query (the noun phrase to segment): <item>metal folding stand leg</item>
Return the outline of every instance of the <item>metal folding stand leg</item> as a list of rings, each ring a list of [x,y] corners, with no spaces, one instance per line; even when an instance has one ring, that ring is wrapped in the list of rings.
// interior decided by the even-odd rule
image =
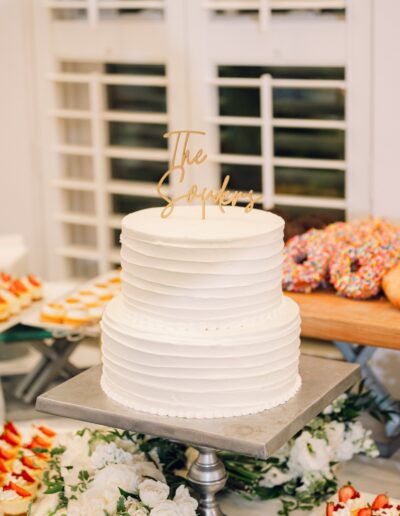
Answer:
[[[370,346],[362,346],[345,342],[335,341],[335,345],[341,352],[344,358],[349,362],[357,363],[361,366],[363,377],[368,388],[379,398],[383,399],[381,404],[382,408],[391,410],[392,409],[399,410],[399,402],[391,397],[386,389],[378,379],[368,364],[369,361],[375,352],[377,348]],[[397,437],[400,433],[400,416],[397,415],[393,415],[391,420],[386,423],[385,428],[386,435],[389,437]]]
[[[49,345],[42,341],[33,342],[32,344],[42,355],[42,356],[35,368],[23,378],[15,390],[14,394],[16,398],[21,399],[27,403],[31,403],[37,396],[46,390],[55,379],[59,375],[70,377],[80,371],[69,363],[68,359],[84,336],[76,333],[71,335],[65,335],[54,340],[53,344]]]

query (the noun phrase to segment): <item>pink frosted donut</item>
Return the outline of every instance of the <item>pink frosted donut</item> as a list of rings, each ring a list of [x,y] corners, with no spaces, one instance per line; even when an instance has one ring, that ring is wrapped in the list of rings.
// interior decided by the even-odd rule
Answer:
[[[323,231],[312,229],[302,235],[295,236],[287,242],[284,250],[283,271],[283,289],[287,291],[300,292],[310,292],[320,286],[326,278],[328,272],[330,255],[331,254],[329,246],[323,238]]]
[[[381,288],[383,277],[396,262],[398,254],[398,248],[390,243],[381,244],[379,240],[370,239],[361,247],[348,246],[340,248],[334,255],[331,261],[330,270],[330,281],[339,294],[343,296],[355,299],[367,299],[377,295]]]

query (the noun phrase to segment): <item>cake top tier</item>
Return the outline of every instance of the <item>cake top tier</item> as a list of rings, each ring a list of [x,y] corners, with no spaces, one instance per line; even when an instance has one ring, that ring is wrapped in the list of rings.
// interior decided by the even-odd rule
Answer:
[[[208,206],[206,219],[202,221],[199,206],[177,206],[170,217],[165,219],[161,218],[162,208],[152,208],[139,211],[127,215],[122,222],[122,230],[125,235],[131,238],[142,238],[167,241],[192,242],[225,242],[250,239],[283,230],[284,222],[282,218],[269,212],[255,209],[247,214],[242,207],[234,207],[228,206],[224,208],[225,214],[217,206]]]

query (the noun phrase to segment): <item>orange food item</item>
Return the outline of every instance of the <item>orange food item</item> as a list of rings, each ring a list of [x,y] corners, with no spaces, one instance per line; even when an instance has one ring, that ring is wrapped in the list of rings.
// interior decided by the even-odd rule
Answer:
[[[37,466],[32,458],[33,457],[24,456],[20,459],[22,464],[29,469],[37,470],[42,469],[38,466]]]
[[[15,454],[6,450],[2,447],[0,445],[0,459],[7,461],[13,459],[15,456]]]
[[[9,432],[17,436],[21,436],[20,432],[18,430],[13,423],[14,422],[8,421],[7,421],[4,426],[4,429]]]
[[[57,434],[56,432],[51,429],[47,427],[42,425],[37,428],[45,435],[50,438],[54,438]]]
[[[21,441],[20,437],[6,430],[2,435],[1,433],[0,439],[4,441],[13,446],[19,446]]]
[[[4,461],[0,459],[0,472],[3,473],[8,473],[9,471]]]
[[[31,495],[31,493],[17,484],[11,481],[9,484],[3,487],[3,490],[12,490],[16,492],[19,496],[24,497],[30,497]]]

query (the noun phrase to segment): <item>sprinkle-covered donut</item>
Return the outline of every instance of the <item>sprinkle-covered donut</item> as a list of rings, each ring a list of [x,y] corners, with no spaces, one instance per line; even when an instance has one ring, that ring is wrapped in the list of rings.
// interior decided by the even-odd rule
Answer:
[[[283,289],[288,291],[299,292],[310,292],[320,286],[325,279],[328,272],[330,255],[330,250],[323,240],[323,231],[312,229],[302,235],[296,236],[289,240],[284,250],[283,273]]]
[[[377,295],[381,288],[383,277],[394,264],[396,259],[396,250],[394,246],[387,242],[384,245],[380,240],[371,239],[361,247],[347,246],[339,248],[333,256],[331,261],[330,270],[330,281],[339,294],[343,296],[355,299],[367,299]]]

